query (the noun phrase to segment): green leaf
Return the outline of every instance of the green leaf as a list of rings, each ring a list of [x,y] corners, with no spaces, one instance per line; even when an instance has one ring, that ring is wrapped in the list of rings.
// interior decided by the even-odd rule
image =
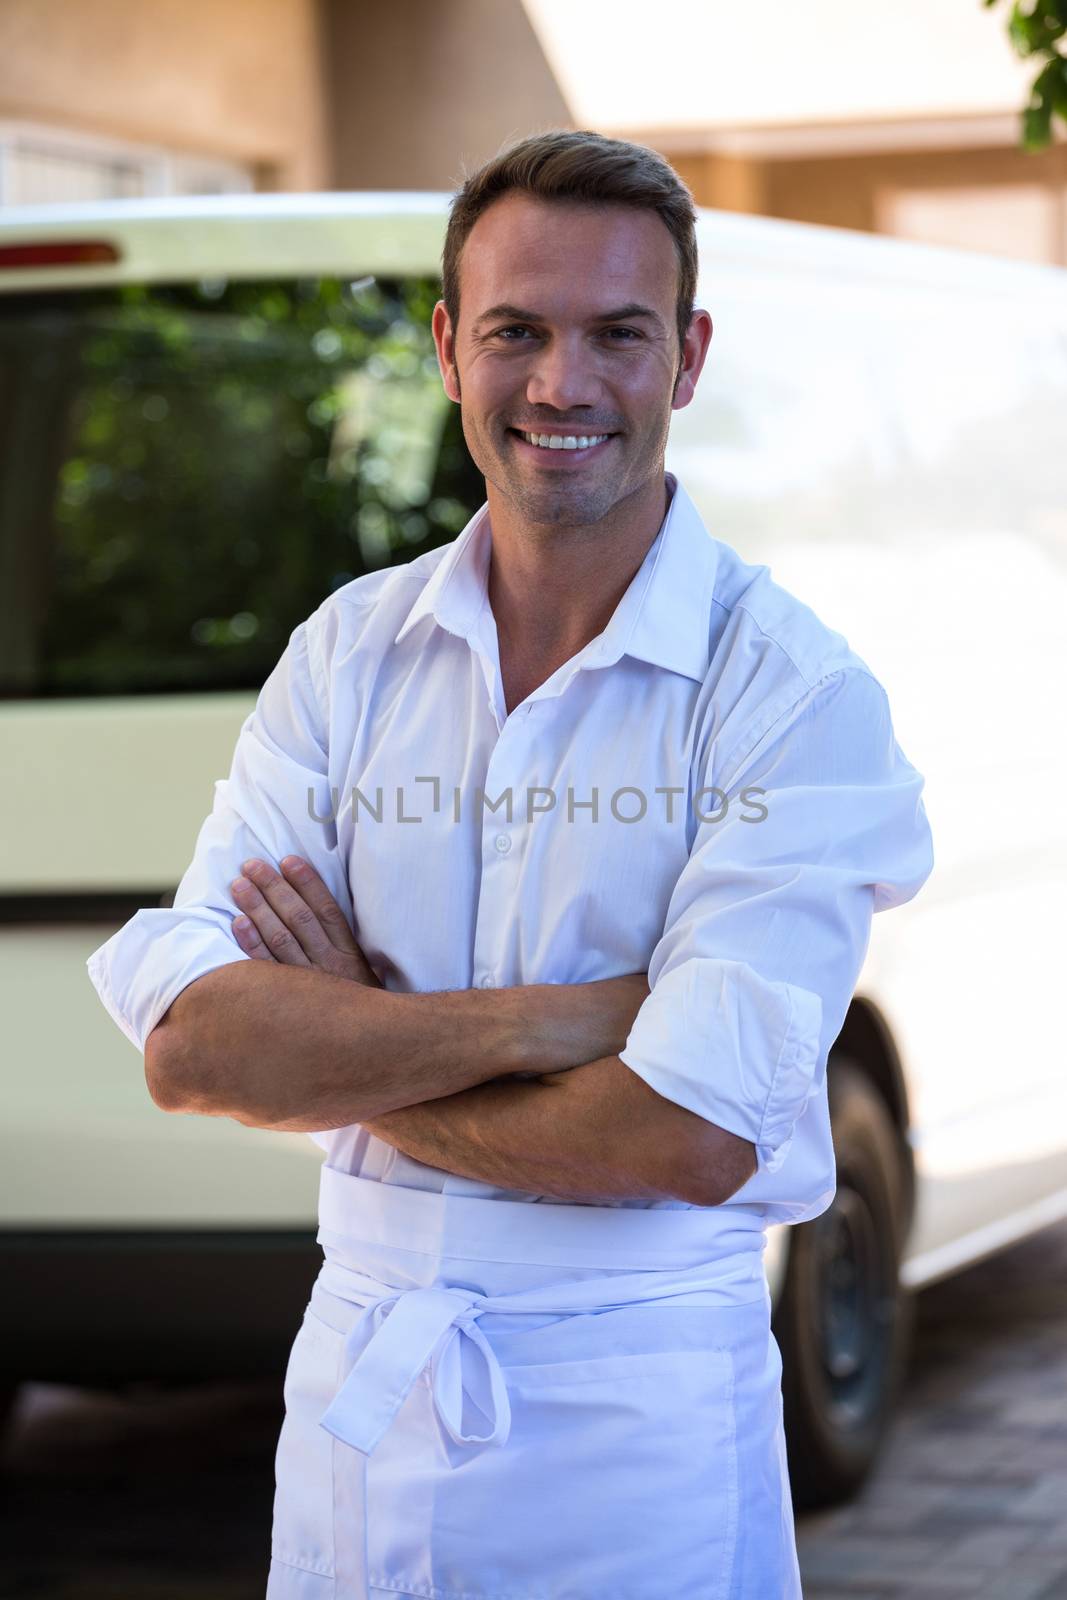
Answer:
[[[1029,11],[1025,10],[1021,0],[1014,0],[1008,29],[1009,35],[1018,54],[1023,57],[1040,52],[1051,53],[1065,31],[1065,21],[1061,13],[1067,12],[1067,0],[1038,0]]]
[[[1059,116],[1067,120],[1067,58],[1059,57],[1045,70],[1049,73],[1048,83],[1044,91],[1045,97]]]
[[[1043,103],[1037,107],[1031,106],[1023,111],[1023,144],[1025,149],[1032,152],[1046,148],[1051,141],[1051,104]]]

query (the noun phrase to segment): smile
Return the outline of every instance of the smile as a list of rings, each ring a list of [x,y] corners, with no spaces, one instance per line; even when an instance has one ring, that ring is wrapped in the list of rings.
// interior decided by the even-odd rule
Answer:
[[[592,435],[536,433],[514,429],[509,430],[525,449],[538,452],[539,456],[558,460],[562,457],[569,459],[587,459],[605,447],[614,435],[610,434],[596,434]]]

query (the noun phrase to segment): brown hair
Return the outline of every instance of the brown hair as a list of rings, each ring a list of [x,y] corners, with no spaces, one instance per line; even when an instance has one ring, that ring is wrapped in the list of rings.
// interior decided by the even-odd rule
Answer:
[[[452,200],[442,256],[443,300],[455,334],[458,328],[460,306],[459,277],[461,250],[478,217],[504,193],[515,189],[541,199],[601,204],[618,203],[656,211],[672,235],[679,266],[676,318],[681,352],[693,310],[697,283],[698,255],[695,229],[696,213],[692,194],[666,160],[650,148],[585,130],[554,129],[531,135],[505,149],[465,179]]]

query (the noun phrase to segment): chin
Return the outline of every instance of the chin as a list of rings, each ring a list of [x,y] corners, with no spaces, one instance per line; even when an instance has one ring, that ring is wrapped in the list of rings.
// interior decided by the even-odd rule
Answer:
[[[575,485],[567,492],[562,486],[550,494],[544,492],[532,494],[509,492],[508,496],[527,520],[547,526],[560,525],[589,526],[598,522],[611,511],[615,501],[610,492],[592,494],[586,489],[579,493],[581,486]]]

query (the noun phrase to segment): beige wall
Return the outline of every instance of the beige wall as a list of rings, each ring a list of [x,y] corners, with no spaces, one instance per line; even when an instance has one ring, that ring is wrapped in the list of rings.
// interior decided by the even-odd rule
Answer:
[[[321,88],[319,14],[316,0],[4,0],[0,7],[0,119],[21,119],[255,164],[257,188],[311,189],[328,186],[329,163]]]
[[[770,215],[871,231],[877,229],[876,198],[879,189],[904,188],[942,188],[1043,183],[1061,186],[1067,181],[1067,147],[1061,145],[1031,155],[1019,149],[990,148],[953,151],[901,152],[817,160],[793,160],[767,164],[765,182],[766,204]]]
[[[414,188],[452,191],[462,180],[462,169],[479,165],[506,142],[543,128],[575,126],[519,0],[389,0],[373,7],[353,4],[351,0],[325,0],[323,16],[334,153],[333,186],[344,189]]]
[[[878,193],[894,190],[942,190],[1043,185],[1060,204],[1067,186],[1067,144],[1059,143],[1047,150],[1029,154],[1018,148],[972,148],[956,150],[898,151],[850,156],[761,160],[710,154],[672,155],[670,159],[701,204],[722,209],[766,214],[787,219],[878,232]]]
[[[741,157],[709,153],[664,152],[665,156],[691,191],[697,204],[718,209],[757,214],[765,212],[766,198],[765,191],[766,173],[763,163]],[[649,135],[643,141],[655,146],[655,135]]]

